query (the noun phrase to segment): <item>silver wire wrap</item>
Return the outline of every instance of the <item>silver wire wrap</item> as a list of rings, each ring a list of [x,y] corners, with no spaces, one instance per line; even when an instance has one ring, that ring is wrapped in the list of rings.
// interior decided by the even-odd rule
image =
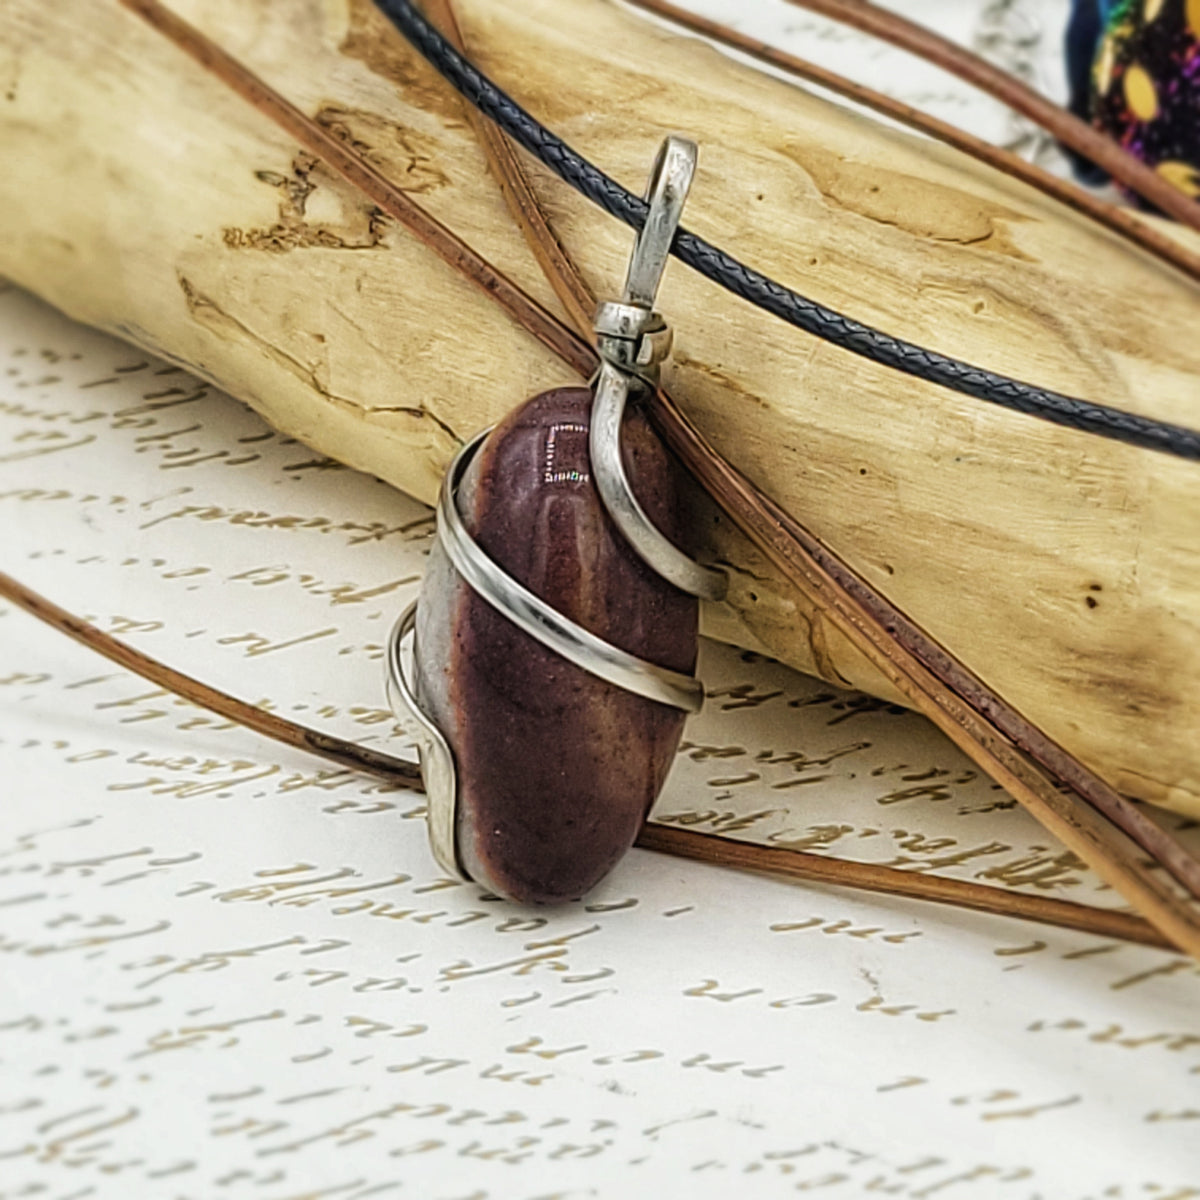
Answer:
[[[389,703],[397,717],[410,716],[418,728],[414,731],[427,798],[427,828],[432,852],[439,865],[452,876],[463,879],[469,878],[458,858],[456,832],[458,787],[456,765],[452,751],[441,731],[421,709],[404,667],[403,643],[414,631],[418,604],[415,600],[404,610],[391,631],[386,656],[385,686]]]
[[[490,430],[484,430],[460,450],[444,478],[438,505],[438,537],[454,568],[477,594],[530,636],[585,671],[636,695],[692,713],[699,711],[703,701],[703,687],[698,679],[628,654],[568,619],[510,576],[470,538],[455,501],[461,478]]]

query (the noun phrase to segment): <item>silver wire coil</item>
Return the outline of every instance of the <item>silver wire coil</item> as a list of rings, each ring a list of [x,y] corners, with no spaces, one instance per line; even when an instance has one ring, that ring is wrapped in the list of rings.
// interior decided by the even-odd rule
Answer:
[[[463,446],[453,461],[443,481],[438,508],[438,537],[455,570],[477,594],[530,636],[585,671],[636,695],[692,713],[699,711],[703,701],[703,688],[698,678],[662,667],[623,651],[570,620],[510,576],[480,548],[468,532],[457,507],[457,493],[462,477],[490,430],[485,430]]]

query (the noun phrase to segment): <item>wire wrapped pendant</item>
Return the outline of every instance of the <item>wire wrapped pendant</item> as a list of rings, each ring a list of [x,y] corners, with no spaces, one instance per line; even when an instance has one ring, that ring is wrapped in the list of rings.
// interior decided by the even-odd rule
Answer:
[[[536,396],[462,448],[446,474],[439,503],[437,536],[420,599],[396,624],[388,654],[388,694],[417,721],[432,848],[443,868],[520,902],[553,903],[579,898],[600,880],[632,844],[669,771],[687,713],[699,710],[704,691],[692,673],[697,651],[698,596],[719,597],[725,576],[694,562],[679,549],[685,526],[678,469],[640,411],[625,411],[629,396],[654,384],[672,337],[652,305],[694,170],[696,146],[671,137],[661,147],[648,188],[649,216],[635,246],[622,301],[600,305],[595,326],[602,364],[592,388],[561,388]],[[406,671],[402,644],[414,629],[413,671]]]

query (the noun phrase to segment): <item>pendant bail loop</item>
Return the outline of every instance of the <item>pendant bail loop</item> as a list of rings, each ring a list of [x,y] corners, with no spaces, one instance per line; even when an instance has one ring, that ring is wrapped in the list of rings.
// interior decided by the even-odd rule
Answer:
[[[622,297],[624,303],[653,310],[659,286],[695,173],[698,151],[696,142],[671,134],[663,140],[655,160],[644,197],[650,207],[646,220],[638,235],[629,265]]]

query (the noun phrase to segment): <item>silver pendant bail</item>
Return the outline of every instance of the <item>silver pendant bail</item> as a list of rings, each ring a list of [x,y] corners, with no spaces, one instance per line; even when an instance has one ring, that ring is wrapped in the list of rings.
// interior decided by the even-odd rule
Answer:
[[[657,387],[661,364],[671,352],[671,329],[653,306],[694,176],[698,152],[695,142],[673,135],[663,140],[651,173],[645,196],[650,209],[634,245],[621,301],[599,304],[594,325],[602,363],[596,379],[589,439],[590,456],[597,489],[612,520],[643,561],[680,590],[703,599],[720,600],[725,596],[728,581],[724,572],[695,562],[660,533],[637,500],[625,471],[620,444],[621,425],[629,395],[634,387]]]
[[[670,134],[662,142],[653,165],[644,197],[649,207],[647,218],[637,237],[629,265],[622,297],[622,302],[653,311],[661,280],[696,170],[698,155],[698,145],[689,139]]]

